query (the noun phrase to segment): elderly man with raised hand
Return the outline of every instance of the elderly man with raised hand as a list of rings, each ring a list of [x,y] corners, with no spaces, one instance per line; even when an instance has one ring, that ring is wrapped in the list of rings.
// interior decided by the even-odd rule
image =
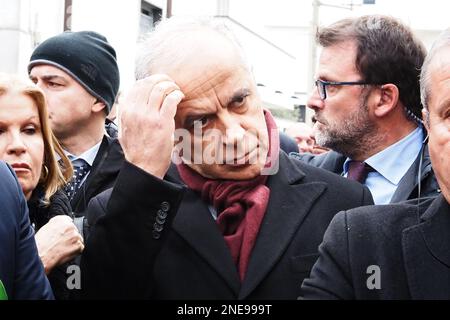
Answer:
[[[420,80],[424,122],[429,135],[429,147],[431,162],[442,193],[436,198],[411,200],[401,204],[360,208],[337,214],[330,225],[319,250],[320,256],[312,271],[309,279],[305,280],[302,287],[304,297],[312,299],[450,299],[450,102],[450,29],[446,29],[440,36],[433,46],[423,65]]]
[[[137,73],[139,80],[123,102],[126,106],[121,113],[119,135],[126,159],[114,188],[91,200],[87,213],[93,227],[82,261],[82,287],[87,298],[221,299],[297,299],[301,286],[317,256],[317,249],[327,226],[337,211],[373,203],[369,191],[359,184],[302,163],[280,152],[278,130],[270,112],[263,110],[252,74],[241,49],[229,30],[211,20],[188,20],[173,17],[161,23],[144,43],[142,57],[138,60]],[[177,156],[170,164],[175,137]]]

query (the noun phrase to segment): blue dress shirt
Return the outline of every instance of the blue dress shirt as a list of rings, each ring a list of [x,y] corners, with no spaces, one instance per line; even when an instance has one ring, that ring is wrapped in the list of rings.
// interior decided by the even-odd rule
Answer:
[[[422,146],[423,138],[423,128],[419,126],[407,136],[364,161],[376,171],[369,173],[367,178],[364,184],[368,187],[372,194],[375,204],[388,204],[395,192],[400,181],[417,158]],[[348,163],[352,160],[348,157],[344,163],[343,174],[346,178],[348,171]]]

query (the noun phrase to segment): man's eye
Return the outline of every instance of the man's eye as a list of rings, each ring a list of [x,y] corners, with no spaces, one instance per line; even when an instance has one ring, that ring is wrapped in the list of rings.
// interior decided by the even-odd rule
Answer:
[[[245,97],[246,96],[240,96],[242,97],[237,97],[235,101],[233,102],[240,104],[238,103],[242,103],[244,101]]]
[[[194,121],[194,126],[196,123],[200,123],[200,124],[202,128],[206,126],[209,122],[209,118],[205,116],[200,118]]]
[[[48,86],[51,87],[55,88],[58,87],[62,86],[61,84],[53,82],[48,82]]]
[[[337,86],[335,85],[328,85],[326,86],[327,92],[336,92],[337,88]]]
[[[233,98],[232,103],[231,103],[233,107],[239,107],[245,104],[246,97],[250,94],[245,94],[247,95],[244,95]]]
[[[450,119],[450,111],[448,112],[444,115],[444,119]]]
[[[185,128],[190,129],[191,129],[198,125],[203,128],[204,127],[209,123],[209,117],[205,116],[203,116],[203,117],[191,119],[188,119],[185,123]]]

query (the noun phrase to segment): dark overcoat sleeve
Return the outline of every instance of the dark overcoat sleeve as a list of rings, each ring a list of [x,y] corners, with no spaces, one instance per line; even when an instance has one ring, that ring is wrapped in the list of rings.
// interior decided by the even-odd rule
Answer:
[[[146,297],[152,297],[152,272],[155,259],[166,237],[167,233],[181,201],[184,191],[184,186],[173,182],[159,179],[145,172],[130,163],[125,162],[120,172],[114,188],[106,191],[91,200],[87,210],[87,214],[90,227],[89,235],[81,260],[82,298],[119,299],[130,299]]]

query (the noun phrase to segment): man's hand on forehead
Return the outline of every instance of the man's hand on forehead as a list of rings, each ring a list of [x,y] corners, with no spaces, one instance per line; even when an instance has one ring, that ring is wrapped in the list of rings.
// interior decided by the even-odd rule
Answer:
[[[122,108],[119,113],[119,139],[125,154],[126,160],[155,176],[163,178],[169,167],[173,146],[173,137],[175,128],[174,119],[178,105],[184,96],[180,89],[171,78],[166,75],[160,74],[156,74],[137,81],[126,97]]]

